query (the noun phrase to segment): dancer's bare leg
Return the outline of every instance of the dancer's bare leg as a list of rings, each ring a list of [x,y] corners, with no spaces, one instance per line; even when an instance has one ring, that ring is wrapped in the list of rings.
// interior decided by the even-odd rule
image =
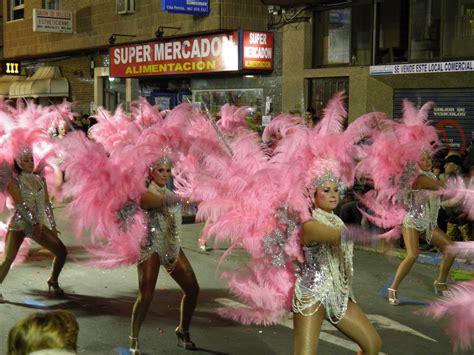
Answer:
[[[419,254],[419,236],[418,232],[414,229],[403,226],[402,233],[405,244],[406,250],[406,255],[404,259],[400,264],[397,269],[395,276],[390,288],[394,290],[398,290],[399,285],[409,272],[416,261],[416,259]],[[389,293],[389,297],[396,296],[390,294],[390,290]]]
[[[3,260],[0,265],[0,285],[4,281],[17,255],[25,236],[23,232],[19,231],[8,231],[6,238],[5,252],[4,253]]]
[[[65,246],[62,241],[58,238],[57,234],[49,229],[43,225],[41,233],[38,237],[31,236],[32,241],[33,240],[54,254],[55,256],[53,260],[51,276],[49,280],[51,282],[57,284],[59,275],[65,263],[67,256],[67,250]]]
[[[197,301],[200,290],[196,277],[191,265],[182,250],[180,250],[176,264],[170,275],[178,284],[182,288],[183,293],[180,310],[180,322],[178,328],[184,332],[188,332]],[[186,341],[189,341],[189,334],[185,334],[187,337]]]
[[[452,243],[449,237],[443,231],[437,228],[433,231],[432,244],[438,248],[444,253],[442,259],[440,266],[439,274],[437,280],[439,282],[445,284],[451,267],[455,259],[455,257],[446,253],[446,248]],[[447,285],[439,285],[438,288],[445,290],[447,289]]]
[[[317,312],[309,316],[305,316],[299,313],[294,313],[293,317],[294,329],[293,346],[294,350],[293,355],[312,355],[317,354],[318,345],[321,328],[323,321],[325,318],[325,311],[323,306],[321,305]],[[308,310],[308,315],[318,306],[316,304]]]
[[[356,304],[349,300],[347,310],[342,320],[335,325],[339,330],[358,344],[361,348],[363,354],[372,355],[377,355],[382,347],[382,341],[378,333],[361,308]]]
[[[131,348],[135,348],[136,342],[137,344],[140,329],[149,309],[154,294],[160,266],[160,261],[157,253],[153,253],[150,257],[137,265],[138,272],[139,290],[137,298],[132,311],[130,345]]]

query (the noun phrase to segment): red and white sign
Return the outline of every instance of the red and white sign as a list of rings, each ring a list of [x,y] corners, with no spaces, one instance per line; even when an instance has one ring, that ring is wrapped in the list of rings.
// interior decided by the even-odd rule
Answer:
[[[251,32],[243,31],[243,58],[242,69],[247,70],[273,70],[273,34],[264,32]]]
[[[109,51],[110,57],[110,77],[134,77],[164,75],[171,75],[233,71],[239,71],[238,32],[231,33],[218,34],[179,39],[175,39],[143,43],[131,44],[111,47]]]

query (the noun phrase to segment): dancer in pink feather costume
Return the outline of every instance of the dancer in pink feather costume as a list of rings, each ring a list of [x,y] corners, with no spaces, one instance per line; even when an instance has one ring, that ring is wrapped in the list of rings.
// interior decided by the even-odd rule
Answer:
[[[13,118],[10,126],[6,127],[6,136],[2,137],[2,143],[0,147],[0,158],[3,168],[2,184],[6,187],[7,198],[14,205],[14,213],[9,223],[2,263],[0,265],[0,288],[17,255],[25,237],[29,237],[50,251],[55,255],[50,279],[47,282],[50,290],[53,289],[55,295],[62,296],[65,292],[59,287],[58,278],[67,258],[67,249],[58,237],[53,211],[49,198],[46,180],[35,172],[35,166],[34,155],[43,158],[48,155],[51,143],[45,129],[34,125],[37,121],[33,118],[28,124],[22,125],[21,121]]]
[[[440,195],[435,192],[441,190],[443,186],[431,171],[432,165],[431,157],[434,152],[438,139],[436,129],[427,123],[428,113],[433,104],[429,101],[418,110],[406,99],[404,103],[403,119],[399,122],[388,123],[367,149],[367,155],[358,166],[360,174],[370,176],[374,183],[375,190],[366,194],[361,200],[376,214],[366,216],[373,222],[383,228],[394,228],[387,234],[393,236],[399,236],[401,230],[406,249],[406,256],[397,269],[394,279],[388,290],[388,301],[390,305],[397,306],[400,302],[396,294],[402,281],[408,274],[414,264],[419,253],[419,238],[424,238],[444,252],[438,276],[433,285],[436,293],[444,293],[448,292],[446,280],[454,260],[452,255],[445,253],[446,249],[451,243],[449,238],[437,225],[437,221],[440,204]],[[397,154],[393,154],[393,147],[397,147]]]
[[[189,329],[199,293],[199,286],[191,265],[180,247],[179,238],[179,233],[181,221],[181,206],[175,203],[180,199],[174,199],[166,186],[171,176],[171,161],[165,156],[150,167],[150,183],[141,200],[141,207],[145,212],[148,222],[146,243],[137,265],[139,278],[139,293],[132,312],[130,343],[130,351],[135,354],[139,352],[138,338],[139,332],[153,298],[160,267],[162,265],[183,291],[180,314],[180,323],[175,332],[178,340],[178,346],[192,351],[197,348],[190,338]]]
[[[342,132],[346,113],[341,92],[329,104],[324,117],[317,127],[310,129],[298,123],[301,119],[292,120],[284,119],[284,127],[290,127],[276,146],[270,160],[251,135],[243,136],[230,142],[232,157],[226,158],[209,156],[202,170],[194,172],[192,197],[201,200],[198,217],[212,217],[213,223],[203,235],[214,235],[217,241],[225,240],[231,245],[225,255],[238,248],[248,253],[249,261],[223,275],[230,289],[247,307],[220,309],[220,314],[245,324],[270,324],[278,322],[290,311],[294,311],[294,354],[315,354],[323,318],[327,317],[342,331],[356,341],[366,354],[377,354],[381,346],[380,337],[352,296],[352,241],[368,242],[373,236],[353,228],[345,228],[341,220],[332,213],[339,199],[339,180],[348,186],[352,185],[355,173],[354,159],[364,152],[356,145],[364,136],[364,131],[379,115],[366,116],[359,125]]]
[[[180,247],[181,208],[178,197],[167,189],[166,185],[171,176],[172,162],[179,162],[181,156],[186,154],[190,146],[196,142],[183,127],[195,127],[193,119],[207,121],[202,117],[196,117],[191,105],[182,105],[169,112],[165,120],[156,108],[141,100],[132,104],[132,113],[128,114],[119,109],[113,114],[100,109],[97,116],[98,122],[90,131],[93,141],[88,140],[81,131],[69,134],[60,142],[66,178],[63,188],[63,195],[71,200],[67,209],[77,217],[73,220],[78,240],[94,258],[90,263],[96,266],[108,268],[125,265],[136,264],[138,269],[138,295],[133,308],[129,341],[130,353],[140,354],[139,334],[153,298],[160,267],[162,265],[182,289],[180,321],[176,331],[178,346],[188,349],[196,348],[189,335],[189,329],[199,293],[199,286],[192,267]]]

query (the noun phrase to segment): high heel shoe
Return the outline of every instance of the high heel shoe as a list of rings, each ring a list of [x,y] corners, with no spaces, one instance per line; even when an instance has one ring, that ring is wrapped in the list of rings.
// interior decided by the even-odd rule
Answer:
[[[439,280],[435,280],[433,283],[434,289],[436,295],[440,294],[443,296],[447,296],[451,295],[451,292],[447,286],[447,283],[443,283],[438,281]]]
[[[130,345],[129,352],[131,355],[140,355],[141,353],[139,346],[138,337],[135,337],[129,336],[130,341]]]
[[[390,288],[388,288],[388,300],[390,305],[396,306],[400,304],[400,301],[397,296],[397,290]],[[392,293],[392,297],[390,297],[390,293]]]
[[[177,337],[177,346],[183,348],[187,350],[193,350],[197,349],[195,343],[190,340],[189,331],[184,331],[178,327],[177,327],[175,331],[175,333]]]
[[[53,291],[54,295],[58,296],[62,296],[64,295],[64,291],[59,285],[58,281],[47,280],[48,288],[48,292],[51,293],[51,289],[53,289]]]

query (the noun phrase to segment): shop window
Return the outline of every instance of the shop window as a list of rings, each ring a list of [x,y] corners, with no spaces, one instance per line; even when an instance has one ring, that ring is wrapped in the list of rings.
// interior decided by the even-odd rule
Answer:
[[[349,81],[349,77],[335,77],[331,78],[326,78],[308,79],[308,108],[314,109],[317,118],[321,118],[323,114],[323,110],[326,106],[327,102],[338,92],[344,90],[346,97],[346,109],[348,109]]]
[[[24,0],[8,0],[7,5],[8,17],[8,21],[12,21],[22,19],[24,18]]]
[[[43,0],[42,3],[42,7],[43,9],[56,10],[61,10],[61,0]]]
[[[410,54],[410,60],[419,61],[436,59],[440,57],[440,39],[441,17],[441,0],[411,0],[410,7],[410,36],[409,40]]]
[[[314,54],[313,66],[338,65],[369,65],[371,60],[371,22],[372,12],[370,2],[366,1],[359,1],[353,3],[351,7],[337,7],[329,9],[323,9],[315,11],[314,44],[313,46]]]
[[[116,0],[116,8],[117,14],[121,14],[120,15],[135,13],[135,0]]]
[[[474,56],[474,2],[471,0],[452,0],[444,2],[444,17],[443,44],[443,57],[470,57]]]
[[[207,109],[218,119],[217,115],[221,107],[226,104],[231,104],[237,106],[247,106],[250,108],[247,118],[250,128],[257,130],[261,130],[263,106],[263,89],[237,89],[233,90],[192,90],[193,103],[201,105],[202,109]]]
[[[108,110],[113,112],[119,104],[122,104],[123,108],[126,109],[125,105],[126,99],[126,95],[125,80],[120,78],[103,77],[103,104],[104,108]]]
[[[378,17],[377,46],[375,64],[382,64],[402,62],[408,62],[408,43],[409,21],[409,0],[392,0],[377,3],[378,11],[377,13]]]

